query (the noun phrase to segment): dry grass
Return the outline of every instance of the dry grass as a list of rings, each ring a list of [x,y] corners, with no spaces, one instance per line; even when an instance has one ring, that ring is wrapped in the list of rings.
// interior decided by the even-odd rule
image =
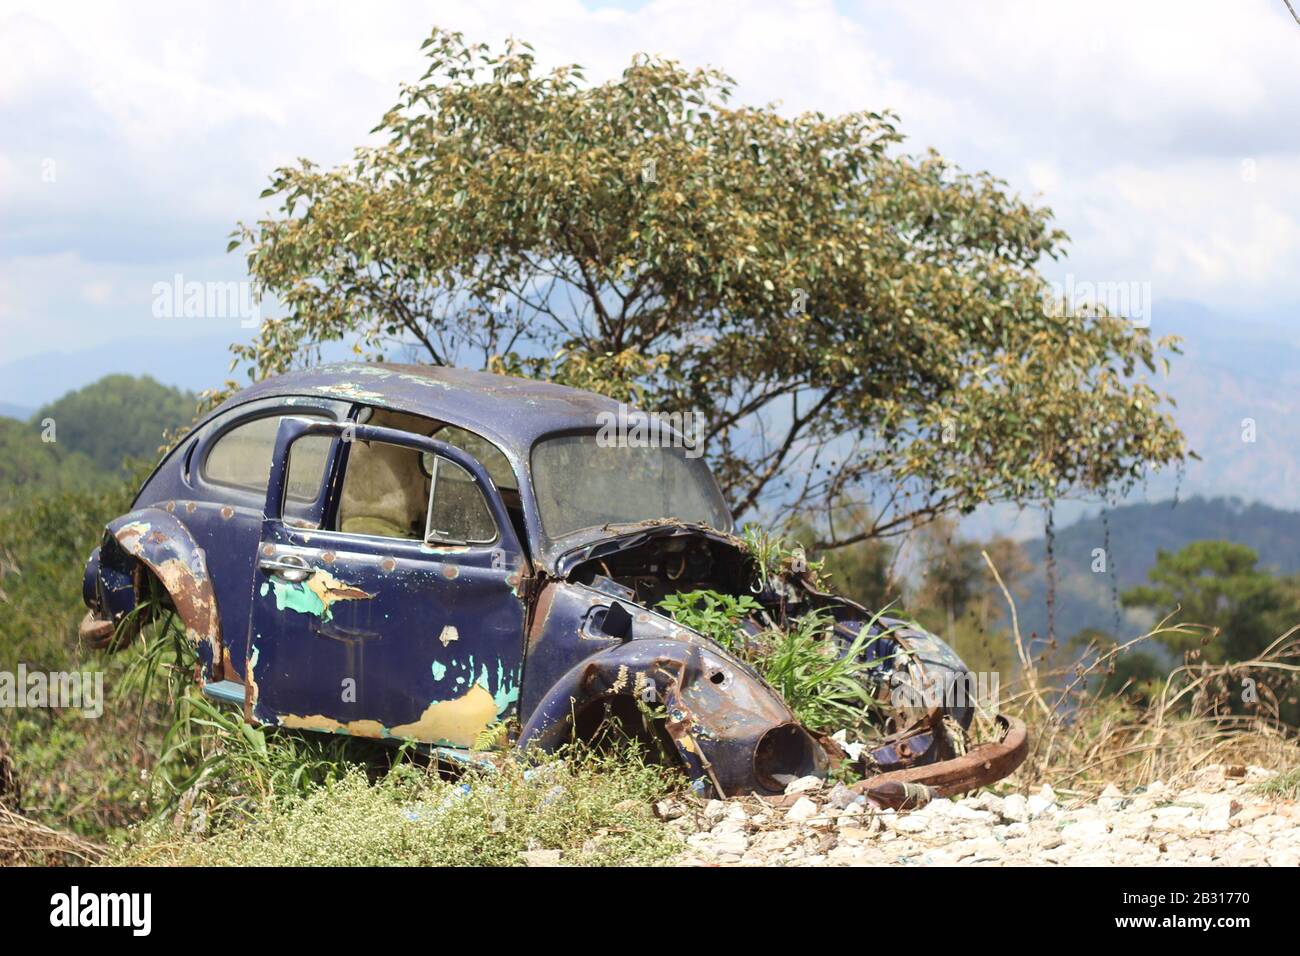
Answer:
[[[0,866],[88,865],[98,862],[105,852],[103,847],[70,833],[57,831],[12,811],[0,804]]]
[[[1066,792],[1095,793],[1111,783],[1127,791],[1159,781],[1175,786],[1187,781],[1201,768],[1211,764],[1254,765],[1284,773],[1300,766],[1300,736],[1279,719],[1277,695],[1268,688],[1293,686],[1300,674],[1300,624],[1283,634],[1253,660],[1217,665],[1191,662],[1173,669],[1154,698],[1142,703],[1123,693],[1098,692],[1095,688],[1118,656],[1143,643],[1165,635],[1214,634],[1199,625],[1171,623],[1172,615],[1147,633],[1110,649],[1090,647],[1079,662],[1054,666],[1030,655],[1019,631],[1014,602],[1004,585],[1002,591],[1009,605],[1014,640],[1021,667],[1016,679],[1004,686],[999,711],[1023,718],[1030,730],[1030,755],[1008,782],[1025,790],[1046,783]],[[1240,704],[1244,679],[1253,678],[1260,699],[1249,708]],[[983,555],[1000,587],[1003,583],[987,554]]]

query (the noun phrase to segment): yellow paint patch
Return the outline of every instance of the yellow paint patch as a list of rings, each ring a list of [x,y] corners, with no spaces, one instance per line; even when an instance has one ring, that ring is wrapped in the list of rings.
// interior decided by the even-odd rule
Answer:
[[[390,728],[394,736],[408,737],[429,743],[446,742],[457,746],[470,747],[485,728],[497,718],[497,707],[493,696],[484,688],[476,684],[461,698],[433,703],[422,714],[416,722]]]
[[[381,739],[384,735],[384,727],[380,722],[372,720],[356,720],[345,723],[320,715],[301,716],[295,715],[283,715],[277,719],[281,727],[338,733],[345,733],[355,736]]]
[[[342,600],[349,600],[368,599],[374,596],[370,593],[342,582],[323,570],[316,570],[304,583],[305,587],[313,592],[320,600],[327,611],[334,602]]]

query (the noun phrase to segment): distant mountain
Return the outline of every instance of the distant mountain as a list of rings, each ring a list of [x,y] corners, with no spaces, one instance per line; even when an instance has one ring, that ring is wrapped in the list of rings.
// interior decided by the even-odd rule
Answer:
[[[1169,302],[1153,306],[1152,333],[1182,335],[1185,354],[1172,360],[1172,372],[1164,387],[1178,403],[1172,414],[1202,461],[1189,461],[1183,474],[1166,474],[1153,479],[1144,491],[1147,499],[1172,497],[1177,488],[1184,495],[1223,496],[1263,502],[1279,508],[1300,510],[1300,417],[1295,410],[1300,391],[1300,322],[1291,327],[1235,320],[1191,303]]]
[[[193,422],[198,398],[192,393],[161,384],[149,376],[109,375],[90,385],[67,394],[40,409],[35,416],[39,421],[51,420],[59,446],[88,456],[101,471],[109,472],[117,470],[126,458],[155,460],[166,433]]]
[[[192,339],[183,339],[161,336],[149,339],[127,338],[92,348],[44,353],[0,364],[0,402],[17,404],[30,408],[53,402],[65,393],[93,383],[110,374],[148,375],[164,385],[195,392],[220,385],[228,376],[230,336],[223,335]]]
[[[1053,548],[1057,572],[1055,632],[1059,641],[1091,626],[1113,634],[1117,611],[1115,595],[1146,580],[1147,570],[1154,564],[1158,550],[1176,551],[1195,540],[1223,540],[1246,544],[1258,552],[1261,566],[1281,575],[1300,572],[1300,512],[1227,498],[1208,499],[1196,497],[1175,504],[1171,501],[1125,505],[1093,515],[1055,532]],[[1028,594],[1017,605],[1023,635],[1047,633],[1046,591],[1047,545],[1043,537],[1022,544],[1033,570],[1024,583]],[[1149,614],[1118,609],[1122,630],[1131,636],[1149,622]],[[1105,564],[1100,563],[1100,550],[1105,552]]]
[[[25,421],[29,420],[35,409],[26,406],[14,404],[7,402],[0,402],[0,418],[10,418]]]

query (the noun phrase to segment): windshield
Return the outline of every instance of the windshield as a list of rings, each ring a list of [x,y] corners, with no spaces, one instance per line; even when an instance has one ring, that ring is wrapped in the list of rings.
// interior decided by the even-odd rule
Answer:
[[[675,518],[729,532],[731,515],[703,459],[686,457],[685,449],[670,447],[615,447],[598,443],[596,434],[558,436],[540,441],[532,452],[532,476],[543,528],[552,540],[584,528],[662,518]]]

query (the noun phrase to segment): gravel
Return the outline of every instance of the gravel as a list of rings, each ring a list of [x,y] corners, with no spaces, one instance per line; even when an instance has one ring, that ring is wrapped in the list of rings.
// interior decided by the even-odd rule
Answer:
[[[1028,793],[982,791],[956,800],[938,799],[913,812],[878,811],[841,785],[811,784],[808,777],[793,781],[783,798],[668,802],[657,807],[658,814],[686,840],[685,864],[701,865],[808,866],[873,865],[1140,865],[1300,866],[1300,806],[1294,801],[1254,793],[1253,785],[1271,776],[1267,769],[1213,766],[1201,769],[1185,788],[1175,789],[1160,782],[1126,793],[1111,784],[1098,795],[1086,796],[1044,787]]]

